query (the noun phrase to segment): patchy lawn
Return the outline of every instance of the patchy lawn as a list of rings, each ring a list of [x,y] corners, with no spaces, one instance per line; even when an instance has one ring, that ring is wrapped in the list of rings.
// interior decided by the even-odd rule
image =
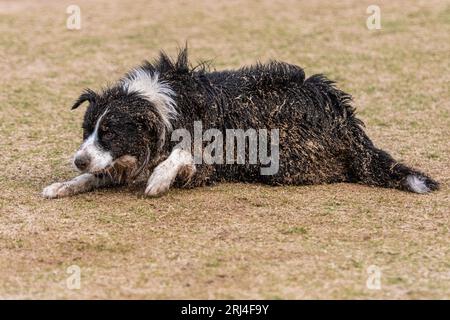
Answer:
[[[383,29],[370,31],[366,28],[367,7],[372,1],[221,1],[135,1],[131,4],[124,1],[20,1],[0,0],[0,162],[0,298],[390,298],[450,298],[449,174],[450,138],[450,1],[379,1]],[[100,88],[146,58],[154,58],[161,47],[172,54],[188,40],[192,62],[212,58],[217,69],[230,68],[274,58],[303,66],[308,74],[325,73],[355,97],[355,103],[372,139],[395,157],[427,172],[443,184],[440,191],[427,196],[347,184],[274,188],[262,185],[226,184],[194,190],[172,190],[167,196],[156,199],[141,198],[141,189],[115,188],[58,200],[44,200],[39,193],[51,182],[68,179],[74,175],[68,161],[81,140],[81,110],[71,112],[68,108],[84,87]],[[82,29],[77,31],[66,30],[66,7],[74,2],[81,7]],[[81,271],[81,288],[73,291],[66,286],[67,267],[78,265]],[[371,290],[366,286],[368,266],[377,266],[381,273],[381,290]]]

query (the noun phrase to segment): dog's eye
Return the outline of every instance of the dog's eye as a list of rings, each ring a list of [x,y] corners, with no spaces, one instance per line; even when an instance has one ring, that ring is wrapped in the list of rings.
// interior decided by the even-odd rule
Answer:
[[[114,137],[114,133],[110,131],[107,131],[103,136],[104,139],[106,140],[110,140]]]

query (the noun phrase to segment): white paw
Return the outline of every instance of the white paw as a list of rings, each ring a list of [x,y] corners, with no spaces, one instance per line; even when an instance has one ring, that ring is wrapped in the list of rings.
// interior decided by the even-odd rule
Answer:
[[[148,183],[146,188],[145,193],[147,196],[154,197],[159,196],[167,192],[171,186],[172,180],[161,174],[153,174]]]
[[[63,197],[70,195],[70,189],[66,184],[62,183],[54,183],[43,189],[42,196],[45,198],[51,199]]]

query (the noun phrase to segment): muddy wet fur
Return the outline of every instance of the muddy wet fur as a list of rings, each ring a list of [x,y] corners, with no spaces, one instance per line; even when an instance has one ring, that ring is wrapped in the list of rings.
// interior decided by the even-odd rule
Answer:
[[[274,185],[296,185],[350,182],[422,193],[438,189],[438,183],[423,173],[396,161],[386,152],[375,147],[364,131],[362,121],[355,117],[351,96],[336,88],[335,84],[322,75],[316,75],[306,78],[302,67],[275,61],[234,70],[210,72],[205,63],[193,69],[189,64],[186,49],[180,51],[177,59],[173,60],[163,53],[154,63],[145,62],[139,69],[151,74],[158,73],[160,81],[164,82],[174,92],[173,99],[177,114],[169,115],[170,125],[165,124],[154,105],[139,94],[127,92],[120,83],[98,94],[87,90],[75,104],[74,109],[87,100],[91,103],[86,113],[84,127],[89,130],[108,106],[127,111],[116,118],[117,126],[121,127],[123,137],[105,148],[114,149],[118,156],[122,154],[134,154],[141,164],[145,164],[149,172],[161,161],[167,157],[177,143],[171,141],[171,129],[185,128],[193,135],[193,121],[202,121],[203,129],[216,128],[225,133],[225,129],[279,129],[279,172],[274,175],[260,175],[260,165],[250,164],[241,165],[231,164],[196,164],[196,173],[185,186],[192,187],[223,181],[258,182]],[[127,134],[127,123],[131,120],[140,124],[132,136]],[[141,135],[139,139],[127,140],[137,135]],[[132,72],[125,79],[132,77]],[[152,159],[145,159],[146,155]]]

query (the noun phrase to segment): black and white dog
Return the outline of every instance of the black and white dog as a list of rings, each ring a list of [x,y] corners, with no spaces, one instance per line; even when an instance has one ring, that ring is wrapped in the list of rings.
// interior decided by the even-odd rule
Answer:
[[[351,182],[423,193],[438,189],[438,183],[422,173],[395,161],[388,153],[375,147],[362,128],[363,123],[355,117],[350,95],[338,90],[331,81],[319,74],[306,78],[301,67],[279,62],[274,62],[229,71],[209,72],[205,66],[190,68],[185,48],[174,61],[162,53],[154,63],[147,62],[131,71],[114,85],[100,93],[88,89],[79,97],[71,109],[77,108],[85,102],[89,103],[83,122],[83,143],[74,156],[74,165],[82,174],[69,181],[52,184],[44,189],[43,196],[49,198],[69,196],[97,188],[143,180],[147,181],[145,195],[156,196],[168,191],[172,184],[187,187],[193,187],[223,181],[257,182],[275,185],[294,185]],[[226,163],[195,162],[193,156],[196,146],[192,142],[192,148],[178,148],[172,134],[176,129],[195,135],[194,124],[201,121],[204,130],[215,129],[224,134],[230,129],[278,129],[277,142],[272,139],[269,143],[278,147],[277,170],[272,174],[260,174],[261,161],[250,163],[248,151],[242,164]],[[218,148],[225,149],[231,145],[228,140]]]

